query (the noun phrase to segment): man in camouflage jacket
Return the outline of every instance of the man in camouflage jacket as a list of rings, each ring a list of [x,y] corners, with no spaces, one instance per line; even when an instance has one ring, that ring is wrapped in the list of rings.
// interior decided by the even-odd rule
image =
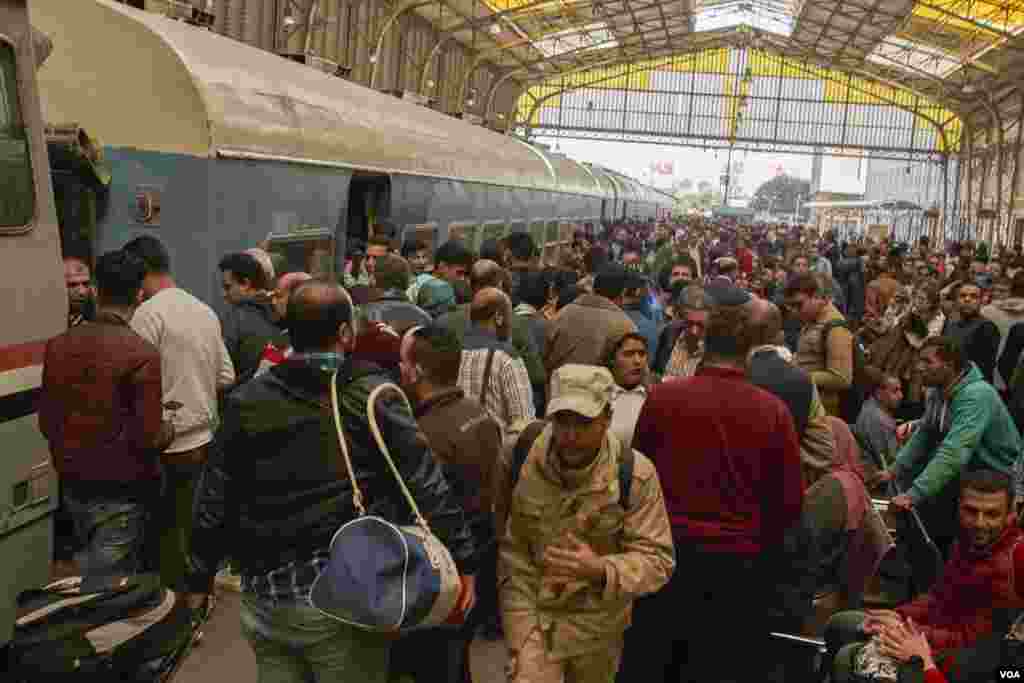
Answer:
[[[620,473],[623,445],[607,430],[611,419],[610,398],[615,379],[604,367],[570,364],[557,369],[552,378],[552,399],[547,412],[551,422],[536,439],[522,467],[512,497],[508,522],[501,544],[499,578],[505,632],[510,651],[509,683],[603,683],[615,680],[625,630],[630,625],[633,599],[657,591],[667,582],[675,566],[671,530],[656,469],[648,459],[634,450],[628,501],[621,496]]]

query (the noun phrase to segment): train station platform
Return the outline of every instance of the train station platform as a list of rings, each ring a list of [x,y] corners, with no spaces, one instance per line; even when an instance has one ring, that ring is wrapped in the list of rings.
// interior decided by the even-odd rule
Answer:
[[[202,641],[190,653],[175,677],[173,683],[223,683],[227,681],[257,681],[257,671],[255,658],[251,649],[241,633],[239,619],[240,594],[230,591],[218,591],[218,603],[210,620],[205,627]],[[474,683],[500,683],[506,680],[505,672],[506,652],[504,643],[478,640],[473,645],[471,655],[471,668]]]

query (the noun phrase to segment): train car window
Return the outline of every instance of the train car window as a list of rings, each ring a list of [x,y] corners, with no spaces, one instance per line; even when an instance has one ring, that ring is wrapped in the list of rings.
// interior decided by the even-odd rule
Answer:
[[[544,243],[548,244],[557,242],[559,238],[559,226],[560,222],[557,220],[553,220],[549,222],[548,220]]]
[[[8,43],[0,41],[0,232],[21,232],[34,221],[35,209],[35,192],[29,148],[28,128],[25,124],[19,102],[17,73],[14,47]]]
[[[478,251],[483,242],[489,239],[501,240],[506,235],[508,227],[506,222],[502,221],[492,221],[484,224],[481,234],[480,241],[474,246]]]
[[[306,272],[315,277],[334,279],[336,272],[336,243],[333,235],[328,229],[306,228],[283,234],[271,234],[268,238],[268,252],[274,255],[284,263],[276,269],[278,275],[293,272]]]
[[[509,224],[509,234],[516,232],[527,232],[528,229],[526,220],[512,220]]]
[[[545,242],[546,228],[546,222],[542,220],[538,220],[531,222],[529,231],[535,245],[540,249],[542,249]]]
[[[460,240],[468,246],[473,247],[476,238],[476,234],[479,229],[479,224],[472,222],[455,222],[450,224],[449,223],[448,240]]]

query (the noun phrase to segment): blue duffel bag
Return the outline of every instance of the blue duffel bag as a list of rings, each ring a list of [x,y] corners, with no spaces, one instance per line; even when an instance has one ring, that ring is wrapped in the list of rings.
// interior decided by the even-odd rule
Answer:
[[[375,403],[382,391],[396,391],[409,408],[405,394],[395,384],[385,384],[377,387],[368,397],[367,414],[371,431],[388,468],[394,476],[413,513],[415,525],[398,525],[380,517],[366,514],[362,494],[353,471],[339,412],[335,374],[331,381],[331,403],[340,450],[353,492],[353,504],[359,516],[340,527],[331,540],[329,562],[314,584],[310,596],[311,605],[328,616],[358,628],[384,632],[406,631],[464,622],[466,615],[458,609],[466,587],[447,548],[432,532],[394,464],[376,421]]]

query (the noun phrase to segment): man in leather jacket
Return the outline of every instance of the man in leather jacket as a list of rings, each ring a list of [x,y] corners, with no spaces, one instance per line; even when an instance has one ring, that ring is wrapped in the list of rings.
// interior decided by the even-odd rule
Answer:
[[[429,325],[432,319],[428,313],[410,301],[406,293],[410,285],[411,271],[409,263],[403,258],[393,255],[385,255],[376,259],[375,272],[375,280],[378,292],[376,297],[363,307],[366,318],[372,322],[381,322],[393,328],[399,335],[414,326]]]
[[[310,671],[320,683],[350,681],[354,670],[366,683],[386,683],[391,640],[388,635],[357,630],[317,611],[307,601],[313,584],[328,562],[331,539],[338,527],[354,518],[353,493],[342,463],[331,409],[330,378],[338,372],[338,404],[355,474],[366,497],[367,512],[399,524],[411,523],[411,513],[373,439],[366,412],[369,393],[388,379],[377,366],[347,358],[354,349],[353,305],[346,291],[333,282],[314,280],[301,284],[290,297],[287,317],[294,354],[232,393],[226,400],[223,424],[198,492],[188,585],[190,606],[198,606],[211,591],[214,573],[224,554],[230,554],[242,577],[242,629],[254,650],[261,677],[271,671]],[[435,533],[446,544],[471,590],[461,607],[468,610],[475,597],[476,549],[463,513],[415,420],[396,395],[377,400],[377,421],[401,476]]]

